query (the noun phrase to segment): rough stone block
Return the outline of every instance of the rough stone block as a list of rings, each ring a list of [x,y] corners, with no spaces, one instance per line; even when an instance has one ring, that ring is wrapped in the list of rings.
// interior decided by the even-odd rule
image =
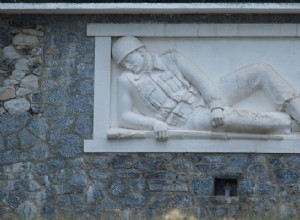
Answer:
[[[6,79],[3,84],[5,86],[13,86],[18,84],[19,82],[17,80],[11,79]]]
[[[188,191],[188,189],[187,185],[179,183],[175,183],[168,181],[161,180],[157,180],[155,181],[149,181],[149,189],[152,191]]]
[[[67,157],[74,157],[78,155],[82,152],[82,142],[78,136],[74,135],[65,135],[59,144],[59,152],[62,156]]]
[[[172,206],[180,208],[187,208],[191,206],[192,200],[190,199],[192,199],[189,195],[183,194],[175,194],[173,201],[173,205]]]
[[[156,194],[152,197],[151,198],[149,204],[149,208],[164,208],[168,207],[170,201],[170,197],[167,193],[161,192]]]
[[[40,103],[42,100],[42,93],[40,92],[35,92],[37,93],[32,93],[30,99],[31,97],[31,102],[34,103]]]
[[[226,216],[228,211],[228,208],[224,206],[213,206],[215,207],[210,207],[209,209],[212,217],[214,218],[212,219],[216,219],[222,216]]]
[[[40,143],[42,144],[38,144],[29,150],[29,155],[32,160],[36,161],[45,160],[51,156],[52,154],[49,147],[46,143]]]
[[[128,190],[125,183],[124,182],[120,180],[117,180],[110,183],[109,188],[109,192],[114,196],[121,196],[125,194]]]
[[[0,70],[4,71],[4,72],[9,70],[13,68],[13,66],[11,60],[5,59],[0,59]]]
[[[11,173],[28,172],[30,172],[33,168],[33,164],[30,162],[19,162],[21,163],[12,164],[14,165],[3,166],[4,170],[4,172]]]
[[[17,35],[13,37],[12,42],[15,45],[23,46],[27,46],[34,47],[39,45],[39,41],[37,37],[38,36],[27,35],[20,33],[18,34]]]
[[[15,88],[12,86],[8,86],[6,87],[0,87],[0,101],[7,101],[5,100],[11,99],[15,97]]]
[[[273,195],[275,193],[276,189],[276,187],[272,185],[268,184],[260,184],[257,186],[257,190],[260,195]]]
[[[241,195],[248,195],[253,194],[255,185],[256,184],[252,181],[240,181],[239,185],[238,186],[238,194]]]
[[[191,189],[193,194],[200,195],[212,195],[213,193],[213,188],[214,184],[213,179],[205,179],[195,178],[194,180],[193,178],[190,184]]]
[[[75,126],[75,132],[76,132],[82,136],[83,138],[87,139],[91,137],[92,135],[92,118],[90,116],[84,115],[80,115],[77,120]]]
[[[68,182],[69,185],[75,187],[85,187],[87,185],[88,181],[85,175],[81,174],[75,174],[72,176],[71,177]]]
[[[16,70],[13,71],[11,77],[11,78],[16,80],[19,81],[25,77],[26,73],[26,71],[24,71],[16,69]]]
[[[27,71],[29,70],[29,63],[28,59],[21,58],[23,59],[20,59],[16,62],[15,67],[16,70],[20,70]]]
[[[76,97],[72,97],[67,101],[66,106],[66,111],[70,113],[89,113],[93,112],[93,102],[92,97],[88,96],[82,97],[84,96],[78,96]]]
[[[89,176],[94,179],[96,180],[103,179],[107,179],[112,177],[114,175],[110,172],[106,172],[95,170],[90,170],[89,172]]]
[[[21,124],[16,118],[16,116],[7,113],[0,116],[0,133],[2,134],[13,133],[18,132],[21,128]]]
[[[115,169],[131,169],[133,166],[132,158],[126,157],[119,157],[121,158],[117,158],[113,159],[112,163],[112,167]]]
[[[32,93],[32,90],[25,88],[19,88],[16,92],[17,97],[22,97]]]
[[[29,89],[33,91],[34,91],[38,90],[39,86],[38,77],[32,74],[30,75],[29,75],[25,77],[21,80],[21,82],[20,86],[24,88]]]
[[[18,115],[24,113],[30,109],[30,104],[26,99],[22,98],[16,98],[18,99],[14,99],[4,102],[4,107],[10,114],[14,114]]]
[[[34,118],[29,125],[29,130],[34,134],[40,137],[41,138],[45,138],[48,133],[49,125],[48,127],[47,121],[43,118]]]
[[[249,170],[248,173],[249,171],[249,176],[251,179],[260,180],[266,180],[270,178],[270,175],[268,171],[264,165],[262,164],[256,164],[251,166],[250,166],[248,170]]]
[[[144,195],[137,193],[133,193],[131,194],[127,194],[122,200],[121,198],[122,205],[124,205],[131,208],[141,208],[145,206],[147,199]]]
[[[139,172],[135,172],[123,171],[119,171],[118,173],[117,171],[117,176],[121,178],[130,179],[136,179],[140,177]]]
[[[298,170],[290,169],[277,169],[275,172],[276,178],[278,182],[283,183],[290,183],[297,182],[299,179],[299,174]]]
[[[44,34],[44,32],[39,30],[29,29],[22,29],[22,33],[27,34],[25,35],[30,35],[42,37]]]
[[[6,110],[2,107],[0,107],[0,116],[4,114],[5,112],[6,114]]]
[[[12,59],[16,59],[21,58],[21,54],[12,46],[8,46],[4,48],[3,51],[3,58]]]
[[[39,104],[33,103],[35,104],[31,104],[31,109],[33,113],[42,113],[43,111],[43,109],[41,105]]]
[[[0,30],[0,47],[5,47],[10,44],[11,39],[10,34],[8,30]]]

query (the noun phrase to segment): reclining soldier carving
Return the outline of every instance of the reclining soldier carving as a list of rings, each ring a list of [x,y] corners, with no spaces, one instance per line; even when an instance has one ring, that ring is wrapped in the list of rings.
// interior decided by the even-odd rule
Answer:
[[[219,131],[246,133],[257,133],[261,134],[278,133],[286,134],[292,132],[292,125],[300,122],[300,100],[299,93],[270,65],[263,63],[250,64],[222,77],[216,82],[211,81],[205,72],[200,69],[196,64],[181,53],[175,50],[170,50],[160,55],[152,54],[138,38],[130,36],[126,36],[118,39],[113,45],[112,54],[113,58],[117,64],[122,66],[125,70],[118,78],[118,113],[119,127],[134,129],[153,130],[157,135],[157,139],[167,139],[167,130],[172,129]],[[258,112],[236,109],[231,106],[260,89],[269,95],[278,108],[278,112]],[[133,112],[133,105],[137,108],[140,113]]]

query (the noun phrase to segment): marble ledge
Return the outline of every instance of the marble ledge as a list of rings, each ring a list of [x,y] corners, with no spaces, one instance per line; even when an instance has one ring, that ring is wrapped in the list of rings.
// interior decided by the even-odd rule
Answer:
[[[269,14],[273,13],[284,14],[295,14],[300,13],[300,3],[76,3],[4,3],[0,3],[0,13],[11,14],[29,14],[33,13],[38,14],[167,14],[189,14],[226,13],[244,13]]]

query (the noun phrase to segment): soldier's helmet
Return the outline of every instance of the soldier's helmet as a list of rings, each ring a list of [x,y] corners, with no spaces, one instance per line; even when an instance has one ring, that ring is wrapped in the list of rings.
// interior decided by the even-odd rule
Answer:
[[[120,64],[125,57],[132,52],[140,48],[145,46],[140,40],[135,37],[131,36],[126,36],[119,38],[113,45],[112,49],[112,53],[113,59],[118,63],[116,64]]]

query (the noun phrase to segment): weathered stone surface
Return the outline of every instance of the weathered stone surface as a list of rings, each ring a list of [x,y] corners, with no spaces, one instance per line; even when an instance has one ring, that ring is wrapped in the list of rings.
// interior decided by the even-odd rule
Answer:
[[[0,107],[0,116],[4,114],[6,111],[3,107]]]
[[[85,139],[87,139],[91,138],[92,134],[92,118],[90,116],[86,115],[80,115],[77,120],[75,126],[75,132],[76,132],[82,137]]]
[[[42,37],[44,34],[44,32],[39,30],[27,29],[22,29],[22,33],[26,34],[27,35],[32,35]]]
[[[4,148],[4,143],[3,138],[0,134],[0,150],[1,152]]]
[[[127,157],[117,157],[119,158],[114,158],[112,162],[112,167],[115,169],[131,169],[133,167],[133,163],[131,158]]]
[[[21,160],[21,156],[20,152],[19,152],[15,150],[10,150],[12,151],[8,151],[4,153],[0,153],[0,164],[10,164],[19,162]]]
[[[8,87],[3,87],[1,88],[0,86],[0,101],[3,101],[14,98],[15,96],[15,88],[12,86],[6,86]]]
[[[254,182],[250,181],[241,181],[238,186],[238,191],[240,195],[246,195],[253,194],[254,190],[254,186],[255,186]]]
[[[49,126],[48,125],[47,121],[43,118],[34,118],[29,125],[29,130],[34,134],[40,137],[41,138],[45,139],[45,138],[48,133]]]
[[[72,176],[71,177],[68,182],[69,185],[75,187],[82,187],[86,186],[88,181],[85,175],[81,174],[75,174]]]
[[[200,195],[212,195],[213,191],[213,179],[206,179],[194,178],[196,179],[192,179],[190,186],[193,194]]]
[[[9,47],[5,47],[3,50],[3,58],[12,59],[16,59],[21,58],[21,56],[19,52],[12,46],[7,46]]]
[[[19,88],[16,92],[17,97],[22,97],[32,93],[32,90],[25,88]]]
[[[16,80],[19,81],[25,77],[26,73],[26,71],[24,71],[16,69],[16,70],[13,71],[11,77],[11,78]]]
[[[11,114],[16,114],[16,115],[24,113],[30,109],[30,104],[26,99],[22,98],[16,98],[18,99],[14,99],[4,102],[4,108]]]
[[[268,171],[264,165],[262,164],[256,164],[249,167],[249,176],[251,179],[262,180],[266,180],[270,178],[270,175]]]
[[[12,135],[7,136],[6,141],[7,139],[7,146],[11,149],[13,149],[19,146],[19,141],[15,134],[10,134]]]
[[[76,97],[71,97],[70,100],[68,100],[66,104],[66,108],[67,112],[72,113],[91,113],[93,110],[93,101],[91,97],[89,96],[84,96],[86,97],[80,96]]]
[[[257,190],[259,194],[264,195],[273,195],[275,193],[276,189],[276,187],[272,185],[268,184],[260,184],[257,186]]]
[[[5,47],[10,44],[11,39],[10,34],[8,30],[0,30],[0,47]]]
[[[12,60],[8,59],[0,59],[0,70],[3,70],[0,72],[5,73],[7,73],[7,71],[13,68]]]
[[[4,166],[3,167],[4,172],[16,173],[23,172],[30,172],[33,168],[34,164],[30,162],[19,162],[21,163],[16,163],[12,165]]]
[[[297,182],[299,178],[299,172],[297,170],[285,169],[279,169],[275,171],[276,178],[278,182],[284,183],[288,183]]]
[[[20,70],[27,71],[29,70],[29,63],[28,59],[23,58],[21,59],[20,59],[16,62],[15,67],[16,70]]]
[[[146,197],[141,194],[137,193],[131,193],[133,194],[128,194],[124,197],[125,198],[121,200],[122,204],[128,207],[135,208],[141,208],[145,206],[147,199]]]
[[[76,156],[80,154],[82,150],[82,142],[78,136],[74,135],[65,135],[62,139],[60,143],[59,144],[59,151],[62,156],[67,157],[72,157]]]
[[[114,196],[121,196],[125,194],[128,190],[125,183],[124,182],[120,180],[116,180],[116,181],[111,182],[109,186],[109,192]]]
[[[154,181],[149,181],[149,189],[152,191],[188,191],[188,188],[186,184],[176,183],[171,182],[171,181],[160,180],[156,180]]]
[[[213,218],[214,219],[216,219],[222,216],[225,216],[226,215],[228,211],[227,207],[223,206],[212,206],[214,207],[210,207],[210,211],[211,215]]]
[[[3,84],[5,87],[17,85],[19,82],[17,80],[11,79],[6,79]]]
[[[21,80],[21,82],[20,86],[24,88],[29,89],[33,91],[34,91],[38,90],[39,86],[38,77],[32,74],[30,75],[29,75],[25,77]]]
[[[34,161],[38,161],[42,160],[43,161],[48,158],[52,155],[49,146],[45,143],[40,143],[38,144],[29,150],[29,152],[30,158]]]
[[[27,35],[19,33],[20,34],[17,34],[14,38],[13,36],[12,42],[14,45],[25,46],[29,46],[34,47],[38,45],[39,45],[39,41],[37,37],[38,36]]]
[[[21,128],[21,123],[17,120],[15,116],[7,113],[0,116],[0,132],[1,134],[14,133],[18,132]]]

